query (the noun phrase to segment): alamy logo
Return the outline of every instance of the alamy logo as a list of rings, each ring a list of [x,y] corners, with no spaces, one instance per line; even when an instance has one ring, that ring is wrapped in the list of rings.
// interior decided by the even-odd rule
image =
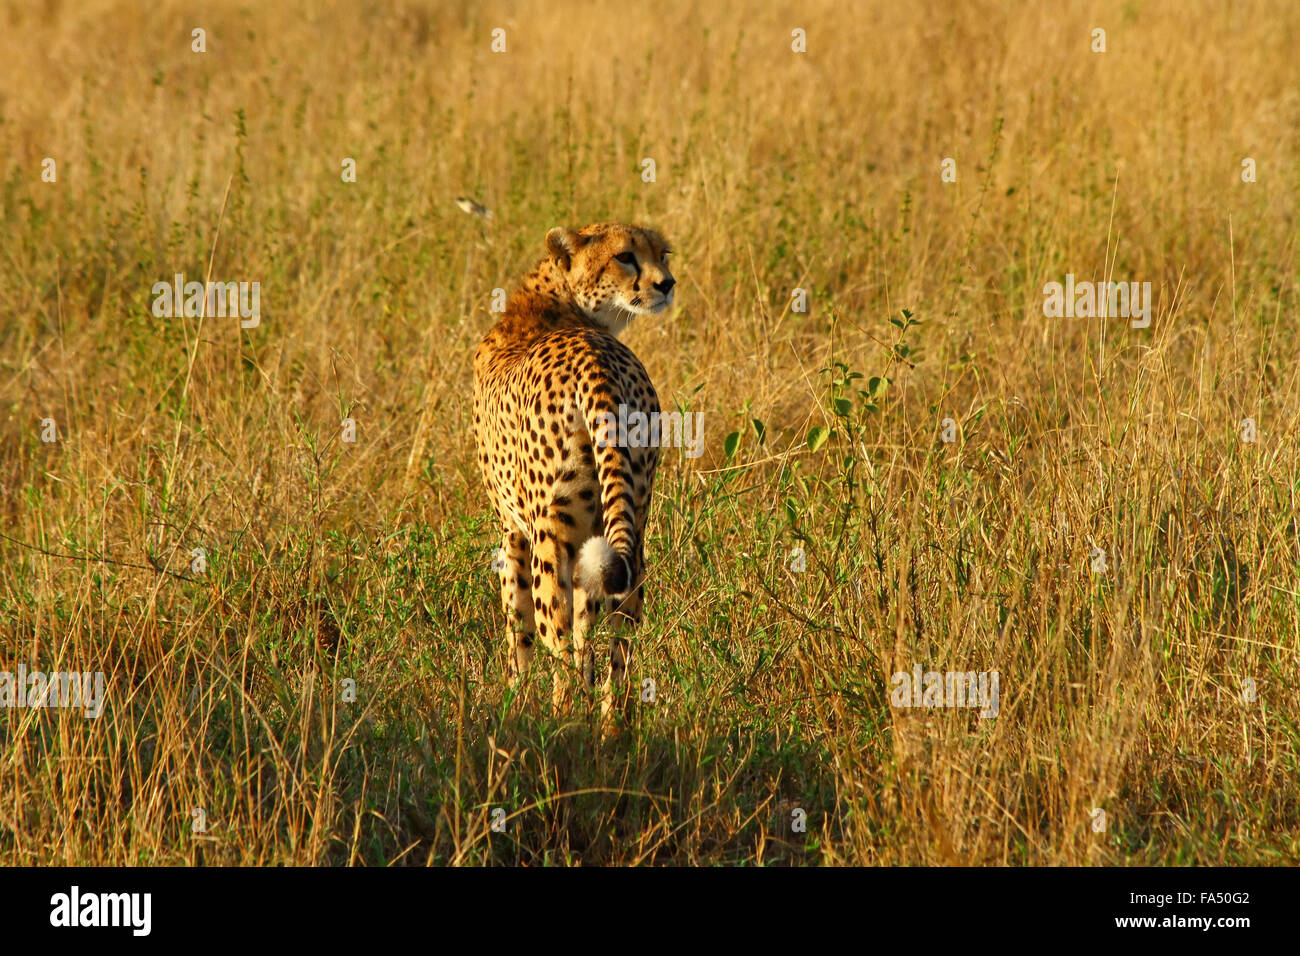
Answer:
[[[897,672],[892,677],[891,704],[896,707],[953,708],[980,708],[979,717],[984,718],[997,717],[999,710],[999,672],[995,670],[990,672],[923,671],[919,663],[909,672]]]
[[[97,718],[103,713],[105,678],[103,672],[54,672],[50,674],[38,670],[28,671],[24,665],[19,665],[16,672],[0,671],[0,707],[19,708],[83,708],[84,717]]]
[[[77,885],[73,885],[68,893],[56,893],[51,898],[50,925],[54,927],[131,927],[134,936],[148,936],[151,931],[151,893],[82,893]]]
[[[685,448],[686,457],[694,459],[702,455],[702,412],[656,412],[648,413],[620,404],[616,413],[612,411],[598,412],[595,417],[596,431],[591,438],[597,448],[619,447],[630,448],[663,447]]]
[[[1073,274],[1066,274],[1064,285],[1053,280],[1044,285],[1044,316],[1049,317],[1090,318],[1111,316],[1131,319],[1132,328],[1148,328],[1151,323],[1151,285],[1149,281],[1140,283],[1076,281]]]
[[[154,284],[151,291],[154,296],[152,311],[155,318],[180,317],[182,313],[187,317],[240,317],[242,329],[256,328],[260,323],[260,282],[185,282],[183,274],[176,274],[171,283],[160,281]]]

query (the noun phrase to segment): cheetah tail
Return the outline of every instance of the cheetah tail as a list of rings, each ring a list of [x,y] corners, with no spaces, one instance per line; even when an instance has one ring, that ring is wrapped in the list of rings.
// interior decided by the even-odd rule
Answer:
[[[590,435],[603,508],[601,524],[603,533],[584,542],[577,557],[574,580],[590,595],[597,598],[609,598],[625,595],[633,588],[640,571],[636,541],[636,520],[634,512],[632,459],[628,449],[616,445],[617,425],[614,414],[594,391],[589,395],[575,401]]]
[[[617,552],[604,536],[588,538],[579,551],[575,572],[575,580],[590,596],[600,599],[626,593],[632,586],[632,573],[629,561]]]

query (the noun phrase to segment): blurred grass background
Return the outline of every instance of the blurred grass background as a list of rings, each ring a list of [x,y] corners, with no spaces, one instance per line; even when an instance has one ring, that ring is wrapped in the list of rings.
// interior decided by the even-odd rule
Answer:
[[[342,3],[86,3],[0,4],[0,666],[106,672],[109,703],[98,722],[64,711],[0,709],[0,863],[13,864],[347,863],[1292,864],[1300,861],[1298,636],[1296,225],[1299,7],[1278,2],[828,4]],[[496,533],[473,461],[469,414],[472,349],[491,322],[490,299],[540,257],[547,228],[612,219],[660,227],[677,251],[678,307],[626,332],[666,405],[704,413],[705,455],[665,454],[647,545],[653,580],[632,676],[657,688],[621,738],[601,743],[587,714],[552,715],[542,692],[508,696],[491,558]],[[920,662],[926,669],[1000,671],[1001,715],[891,708],[889,677]],[[1153,323],[1044,318],[1042,286],[1066,277],[1152,282]],[[261,284],[261,322],[152,316],[153,283],[207,275]],[[490,222],[460,212],[460,194],[494,210]],[[343,418],[357,421],[356,444],[340,441]]]

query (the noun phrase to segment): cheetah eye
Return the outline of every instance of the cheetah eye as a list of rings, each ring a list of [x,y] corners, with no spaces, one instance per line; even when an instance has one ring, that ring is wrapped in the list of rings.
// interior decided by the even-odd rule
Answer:
[[[614,258],[624,264],[634,266],[636,265],[636,257],[634,253],[630,252],[624,252],[616,255]]]

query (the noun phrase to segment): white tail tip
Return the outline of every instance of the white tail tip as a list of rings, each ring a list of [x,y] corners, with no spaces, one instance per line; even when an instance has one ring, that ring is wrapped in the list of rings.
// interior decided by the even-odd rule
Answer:
[[[631,584],[631,573],[627,561],[613,549],[605,537],[597,536],[588,539],[579,550],[575,570],[575,582],[591,596],[599,598],[608,597],[627,592]]]

